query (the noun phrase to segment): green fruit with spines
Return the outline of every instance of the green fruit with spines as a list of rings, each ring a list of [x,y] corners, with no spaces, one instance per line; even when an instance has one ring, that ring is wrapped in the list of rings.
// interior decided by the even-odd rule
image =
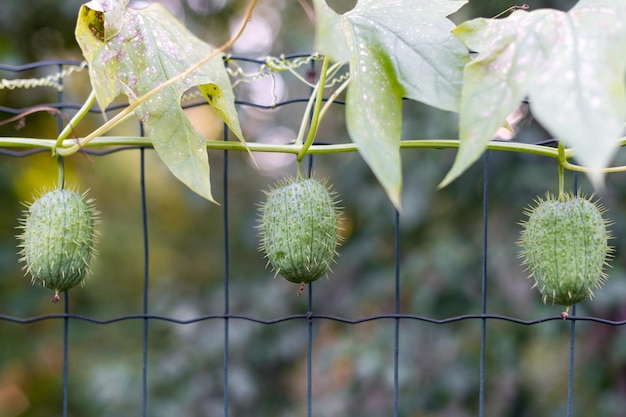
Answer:
[[[606,209],[591,197],[577,196],[571,193],[562,193],[559,198],[547,193],[545,199],[537,198],[534,205],[524,212],[529,218],[521,224],[523,228],[519,244],[521,248],[520,256],[530,275],[535,281],[533,288],[537,287],[545,302],[566,306],[565,317],[570,306],[579,302],[588,297],[593,297],[593,289],[600,288],[607,278],[604,269],[611,257],[612,249],[607,243],[612,237],[608,229],[611,223],[602,217]]]
[[[98,214],[93,205],[93,200],[87,199],[85,194],[66,189],[57,189],[49,192],[45,192],[32,203],[28,205],[20,222],[21,234],[17,237],[20,241],[20,261],[25,263],[23,268],[32,279],[33,284],[38,283],[54,291],[53,302],[59,302],[59,293],[70,289],[82,283],[89,270],[90,262],[95,251],[94,246],[96,235],[94,226],[98,221]]]
[[[267,199],[261,206],[259,227],[261,240],[260,248],[265,254],[274,271],[289,281],[303,285],[316,280],[328,272],[337,254],[336,249],[340,241],[339,228],[340,213],[338,208],[335,194],[327,187],[326,182],[311,178],[294,180],[289,178],[278,182],[274,188],[266,193]]]

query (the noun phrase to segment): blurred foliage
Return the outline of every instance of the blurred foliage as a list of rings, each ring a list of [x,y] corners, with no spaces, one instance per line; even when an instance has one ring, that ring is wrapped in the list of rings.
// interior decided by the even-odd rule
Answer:
[[[257,155],[262,169],[255,168],[246,153],[228,153],[228,195],[223,188],[224,152],[210,151],[215,196],[222,206],[211,205],[175,180],[151,150],[145,150],[149,252],[149,312],[184,319],[225,312],[223,208],[228,207],[230,271],[229,313],[266,319],[308,312],[307,297],[295,297],[296,286],[272,274],[257,250],[257,204],[276,178],[295,173],[295,163],[283,155]],[[438,318],[481,312],[483,166],[479,163],[443,191],[435,188],[455,158],[453,150],[407,150],[402,153],[404,170],[404,209],[400,217],[400,312]],[[314,283],[313,312],[354,318],[394,312],[394,210],[370,171],[357,154],[316,155],[312,167],[318,177],[327,177],[341,195],[346,239],[333,274]],[[69,182],[89,191],[101,213],[99,253],[85,287],[70,291],[70,312],[102,319],[143,312],[143,250],[139,149],[102,156],[75,155],[65,161]],[[552,321],[530,326],[498,321],[487,321],[485,415],[512,416],[560,416],[565,414],[569,353],[570,322]],[[355,325],[319,320],[313,324],[313,413],[318,416],[388,416],[393,408],[394,320],[384,319]],[[501,152],[488,153],[489,192],[487,312],[531,319],[557,315],[562,308],[543,304],[516,258],[521,212],[538,195],[557,190],[556,162],[539,157]],[[399,415],[414,417],[477,415],[481,322],[476,320],[439,325],[403,319],[400,324]],[[269,325],[229,319],[229,404],[231,415],[306,416],[307,321],[298,320]],[[215,416],[223,413],[224,321],[214,320],[184,325],[155,320],[149,322],[148,384],[150,416]],[[72,319],[69,334],[69,415],[111,416],[140,414],[141,405],[142,319],[99,325]],[[61,319],[22,325],[0,321],[0,416],[42,417],[61,414],[63,340]],[[56,164],[47,152],[21,158],[0,156],[0,314],[25,317],[62,312],[62,304],[51,305],[49,290],[31,286],[17,262],[15,232],[23,201],[56,182]],[[626,407],[626,336],[622,328],[577,321],[574,416],[619,415]],[[81,59],[72,34],[80,1],[39,0],[32,5],[9,0],[0,9],[0,63],[20,64],[51,57]],[[577,307],[577,314],[620,320],[626,317],[623,244],[626,233],[626,174],[612,174],[601,196],[613,224],[615,256],[606,287]],[[268,39],[250,40],[233,53],[252,57],[311,51],[313,26],[297,0],[262,0],[257,11],[270,30]],[[163,1],[194,33],[214,44],[224,42],[246,3],[242,0]],[[305,105],[295,104],[270,111],[239,107],[244,132],[250,140],[284,140],[296,131]],[[455,115],[407,101],[404,108],[404,138],[457,138]],[[306,96],[309,89],[282,73],[237,87],[237,97],[257,102]],[[21,130],[16,123],[0,127],[2,136],[56,137],[57,121],[51,114],[41,113],[27,117]],[[57,92],[51,89],[0,91],[0,104],[15,107],[56,102]],[[318,139],[324,142],[348,142],[341,105],[322,124]],[[454,17],[455,21],[497,14],[510,5],[494,0],[473,0]],[[65,101],[82,102],[89,91],[85,71],[66,80]],[[205,107],[195,110],[198,123],[206,121],[210,138],[221,140],[221,130]],[[541,127],[531,122],[520,131],[516,140],[534,142],[547,138]],[[533,7],[570,8],[574,1],[527,1]],[[102,122],[101,115],[91,115],[77,131],[82,135]],[[123,125],[111,134],[138,135],[137,121]],[[615,164],[626,164],[626,154],[620,151]],[[584,177],[579,177],[581,189],[592,192]],[[19,77],[42,76],[32,70]],[[350,2],[334,1],[347,9]]]

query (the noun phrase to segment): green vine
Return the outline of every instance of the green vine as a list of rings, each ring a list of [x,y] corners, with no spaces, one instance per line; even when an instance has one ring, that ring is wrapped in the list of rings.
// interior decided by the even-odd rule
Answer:
[[[564,171],[563,162],[566,161],[564,145],[560,141],[558,144],[558,163],[559,161],[558,168],[558,184],[559,190],[558,197],[559,201],[564,201],[565,196],[564,177]]]
[[[58,189],[64,189],[65,187],[65,171],[64,158],[59,156],[55,159],[57,159],[58,179]]]
[[[355,152],[359,150],[358,145],[350,143],[323,145],[314,145],[320,123],[334,102],[346,89],[350,82],[349,74],[339,74],[340,69],[345,68],[345,61],[330,65],[328,57],[315,53],[307,57],[298,58],[291,63],[283,56],[266,58],[257,73],[246,73],[235,63],[228,63],[233,66],[229,71],[234,86],[240,82],[248,82],[258,78],[285,71],[289,72],[302,82],[313,89],[307,104],[297,136],[293,143],[284,145],[249,142],[207,141],[206,148],[212,150],[228,150],[252,152],[271,152],[295,154],[299,167],[305,155]],[[134,146],[152,146],[151,139],[142,137],[116,137],[104,135],[121,122],[134,116],[134,110],[155,94],[190,74],[208,61],[231,47],[243,31],[255,5],[257,0],[250,0],[246,12],[244,22],[237,33],[231,39],[185,71],[161,84],[129,105],[85,137],[76,137],[75,128],[97,101],[93,90],[81,108],[68,123],[56,139],[0,137],[0,146],[16,148],[47,148],[60,160],[87,147]],[[564,170],[588,173],[593,170],[568,161],[575,156],[572,149],[567,149],[560,141],[557,148],[546,146],[493,140],[487,143],[486,149],[498,151],[533,154],[558,159],[559,195],[564,192]],[[65,70],[55,75],[36,80],[21,80],[12,81],[2,80],[2,88],[29,88],[33,86],[56,85],[59,79],[85,68],[86,63]],[[458,139],[417,139],[400,141],[400,149],[456,149],[462,146]],[[300,75],[296,70],[314,60],[323,60],[318,81],[314,84]],[[604,173],[626,172],[626,166],[616,166],[598,170]],[[331,87],[333,92],[324,100],[324,93]],[[626,137],[620,140],[619,146],[626,146]],[[510,7],[507,12],[527,5]]]
[[[314,140],[317,132],[320,120],[320,112],[322,107],[324,91],[329,61],[327,57],[325,57],[323,62],[319,80],[316,86],[317,92],[311,97],[315,97],[315,105],[313,109],[313,113],[311,119],[311,123],[306,140],[297,155],[297,160],[300,164]],[[304,121],[306,118],[306,114],[303,119]]]
[[[288,153],[298,155],[302,150],[305,144],[272,144],[252,142],[247,142],[245,146],[239,142],[208,141],[205,146],[210,150],[226,150],[252,152]],[[59,144],[56,139],[27,138],[15,137],[0,137],[0,147],[25,148],[66,149],[77,144],[75,139],[65,139]],[[525,153],[559,159],[558,149],[548,146],[495,140],[488,143],[487,149],[497,151]],[[148,137],[128,136],[103,136],[92,139],[84,148],[90,148],[124,146],[151,146],[151,141]],[[457,149],[459,145],[459,139],[415,139],[401,141],[400,149]],[[353,143],[343,143],[339,144],[319,145],[310,145],[304,154],[328,154],[358,152],[358,146]],[[565,169],[574,171],[587,172],[588,169],[568,162],[564,159],[560,161]],[[626,166],[605,168],[604,172],[617,172],[626,171]],[[572,149],[564,149],[564,158],[572,158],[574,155]],[[621,146],[626,146],[626,136],[620,139]]]

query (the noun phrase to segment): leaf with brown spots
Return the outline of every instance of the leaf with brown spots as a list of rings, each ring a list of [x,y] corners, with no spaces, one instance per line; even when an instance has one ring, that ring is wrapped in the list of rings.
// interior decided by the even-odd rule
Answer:
[[[76,38],[89,65],[91,82],[101,108],[105,108],[120,94],[126,95],[131,103],[161,84],[183,72],[214,50],[212,46],[195,37],[162,6],[156,3],[138,11],[127,7],[124,0],[112,1],[101,1],[84,4],[80,11],[76,29]],[[213,98],[207,101],[240,140],[244,141],[234,104],[234,96],[228,75],[223,64],[223,54],[219,54],[189,76],[163,89],[138,106],[135,112],[142,121],[156,151],[171,172],[192,190],[211,201],[210,171],[206,147],[205,138],[197,132],[185,114],[180,104],[181,95],[189,89],[196,86],[206,95],[208,91]]]

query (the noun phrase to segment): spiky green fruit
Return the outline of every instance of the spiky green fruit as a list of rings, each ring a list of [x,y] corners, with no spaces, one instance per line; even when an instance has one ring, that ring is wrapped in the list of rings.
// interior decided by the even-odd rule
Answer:
[[[261,207],[260,231],[261,239],[261,248],[274,270],[288,280],[303,285],[316,280],[327,273],[334,260],[339,239],[338,230],[339,213],[334,196],[322,181],[315,179],[291,179],[278,183],[274,189],[267,193],[267,200]]]
[[[522,248],[521,256],[530,273],[545,302],[566,306],[566,315],[568,307],[588,297],[593,297],[593,289],[601,287],[607,277],[604,270],[612,250],[608,243],[611,236],[608,230],[609,222],[603,218],[604,208],[591,199],[571,194],[564,194],[558,199],[547,193],[545,200],[540,198],[535,201],[536,205],[527,210],[528,220],[522,223],[523,228],[519,244]]]
[[[90,261],[94,252],[93,248],[95,235],[94,228],[97,219],[97,215],[91,200],[87,200],[85,196],[75,191],[64,189],[58,189],[44,194],[28,206],[20,226],[24,232],[17,237],[21,240],[20,261],[25,262],[26,273],[31,275],[33,283],[38,283],[54,291],[52,301],[56,303],[59,299],[59,293],[72,288],[81,283],[88,272]]]

